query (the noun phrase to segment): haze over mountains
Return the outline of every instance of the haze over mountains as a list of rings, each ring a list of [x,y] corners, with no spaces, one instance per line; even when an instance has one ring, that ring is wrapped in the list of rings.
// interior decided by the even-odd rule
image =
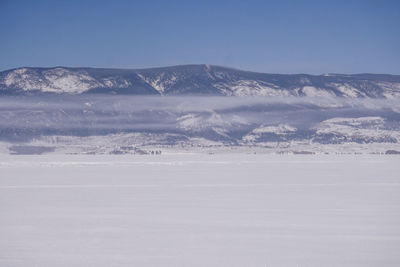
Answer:
[[[174,96],[164,97],[125,95],[84,94],[82,95],[56,95],[4,96],[0,97],[0,152],[5,153],[27,154],[44,152],[98,154],[140,154],[170,151],[174,153],[179,151],[220,153],[232,151],[270,153],[400,153],[400,116],[399,99],[369,99],[290,97],[254,97]]]
[[[170,67],[141,69],[111,69],[89,68],[68,68],[64,67],[44,68],[19,68],[0,72],[0,94],[15,95],[50,93],[83,94],[99,93],[112,94],[150,95],[211,95],[234,96],[313,96],[359,98],[400,98],[400,75],[372,74],[356,74],[352,75],[340,74],[309,75],[305,74],[268,74],[245,71],[224,67],[209,65],[183,65]]]
[[[339,74],[313,75],[299,74],[287,75],[257,73],[210,65],[185,65],[169,67],[133,70],[124,69],[70,68],[59,67],[51,68],[21,68],[0,72],[0,152],[22,154],[53,152],[63,153],[118,154],[139,154],[164,151],[209,151],[216,152],[236,150],[249,152],[254,150],[271,153],[400,153],[400,75],[364,74],[349,75]]]

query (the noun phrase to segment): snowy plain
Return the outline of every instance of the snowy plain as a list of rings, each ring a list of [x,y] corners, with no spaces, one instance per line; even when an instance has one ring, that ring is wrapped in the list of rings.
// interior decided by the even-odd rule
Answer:
[[[382,155],[264,155],[224,154],[215,155],[193,154],[163,155],[156,156],[86,156],[82,155],[0,156],[0,266],[85,266],[326,266],[400,266],[400,156]]]

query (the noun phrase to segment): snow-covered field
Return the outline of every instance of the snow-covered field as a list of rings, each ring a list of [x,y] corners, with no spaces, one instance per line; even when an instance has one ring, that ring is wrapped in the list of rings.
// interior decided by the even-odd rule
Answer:
[[[0,266],[59,266],[262,266],[400,266],[400,157],[384,155],[340,156],[324,155],[198,155],[184,154],[179,155],[145,156],[84,156],[70,155],[16,156],[0,155]]]

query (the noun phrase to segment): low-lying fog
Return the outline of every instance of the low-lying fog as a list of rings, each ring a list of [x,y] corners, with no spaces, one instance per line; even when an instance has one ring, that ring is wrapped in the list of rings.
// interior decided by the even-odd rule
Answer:
[[[306,136],[312,133],[314,127],[323,121],[333,118],[345,118],[378,117],[383,118],[385,129],[400,130],[400,100],[351,99],[339,98],[301,98],[297,97],[279,98],[211,97],[168,97],[89,95],[71,96],[59,95],[53,96],[0,97],[0,140],[7,141],[29,140],[38,136],[53,135],[64,135],[79,136],[102,135],[113,133],[148,132],[164,132],[193,135],[203,135],[218,128],[223,130],[224,134],[223,138],[237,139],[260,126],[275,126],[284,125],[295,128],[298,135]]]

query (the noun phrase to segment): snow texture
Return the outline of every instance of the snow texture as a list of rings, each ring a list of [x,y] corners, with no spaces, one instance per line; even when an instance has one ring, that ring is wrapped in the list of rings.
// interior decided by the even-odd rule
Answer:
[[[351,75],[339,74],[319,75],[293,74],[287,75],[258,73],[211,65],[182,65],[161,68],[139,69],[110,69],[57,67],[53,68],[22,68],[7,70],[0,73],[0,94],[12,94],[59,93],[70,94],[95,93],[144,95],[206,95],[245,96],[264,96],[271,97],[300,96],[327,97],[338,96],[348,98],[386,98],[391,99],[400,97],[400,75],[372,74],[359,74]]]
[[[0,266],[24,267],[29,266],[51,267],[56,266],[95,267],[124,266],[372,266],[400,266],[400,260],[400,183],[398,157],[392,156],[310,156],[210,155],[178,155],[143,156],[0,156]]]

